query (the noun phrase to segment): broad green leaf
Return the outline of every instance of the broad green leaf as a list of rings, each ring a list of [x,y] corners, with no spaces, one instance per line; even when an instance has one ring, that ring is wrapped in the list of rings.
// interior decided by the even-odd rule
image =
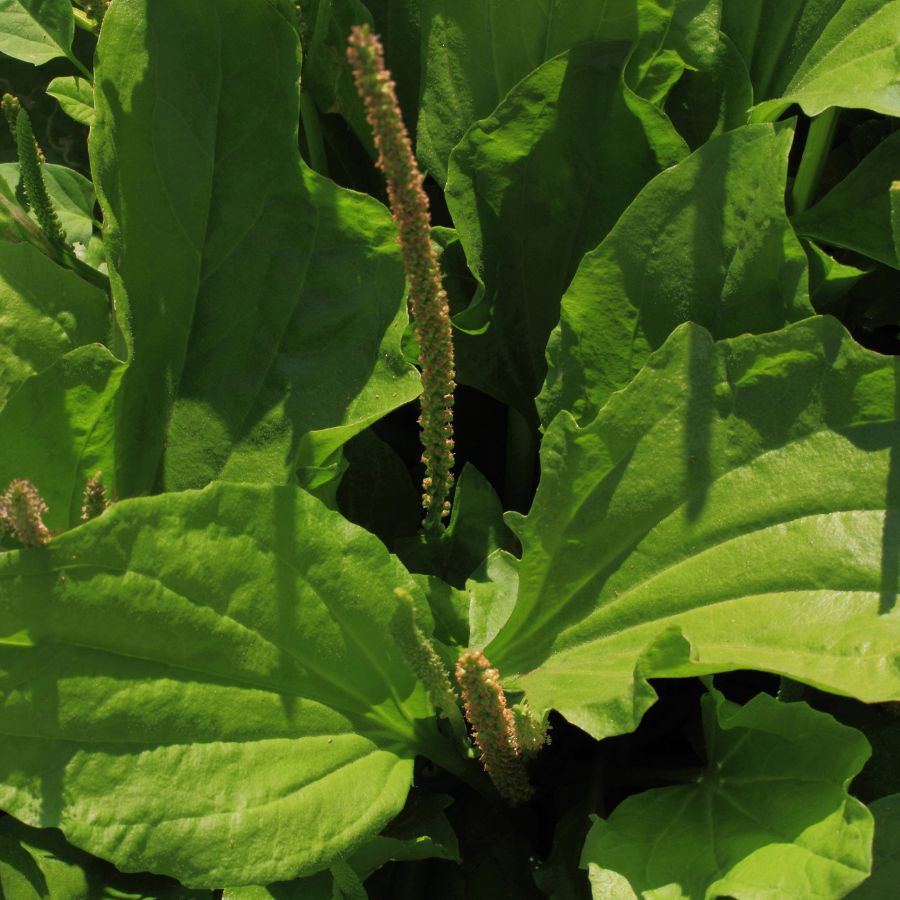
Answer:
[[[412,861],[428,859],[442,859],[460,862],[456,836],[442,811],[451,799],[444,795],[422,795],[415,800],[384,832],[368,841],[347,858],[345,863],[361,882],[389,861]],[[326,872],[309,878],[271,885],[226,889],[222,900],[321,900],[333,900],[335,886],[339,879]]]
[[[373,17],[375,30],[381,37],[385,51],[385,61],[395,81],[399,103],[408,127],[413,129],[417,120],[421,78],[421,21],[423,12],[421,0],[366,0],[365,5]]]
[[[816,239],[827,244],[851,249],[895,268],[900,268],[900,264],[894,244],[891,219],[891,187],[893,180],[900,172],[900,132],[896,132],[883,141],[843,180],[813,206],[793,218],[792,223],[798,234]]]
[[[96,900],[117,898],[121,900],[212,900],[212,892],[187,890],[171,880],[151,875],[122,874],[108,863],[77,849],[67,842],[58,830],[31,828],[7,816],[0,819],[0,895],[13,900]]]
[[[722,30],[734,41],[750,69],[757,107],[753,115],[758,119],[773,120],[792,103],[798,103],[807,115],[817,115],[829,107],[864,108],[891,115],[900,115],[900,80],[898,76],[898,43],[896,37],[900,30],[900,0],[724,0]]]
[[[640,192],[601,244],[585,255],[562,302],[562,313],[547,349],[548,373],[538,404],[545,424],[564,408],[582,422],[589,421],[613,392],[625,386],[677,325],[690,320],[706,326],[718,338],[768,331],[813,314],[807,295],[807,260],[784,212],[784,186],[793,131],[789,125],[750,125],[717,137],[676,166],[660,174]]]
[[[900,362],[860,348],[833,318],[813,318],[771,334],[713,342],[707,331],[691,324],[679,328],[628,387],[613,395],[591,423],[581,429],[568,413],[561,413],[546,432],[541,449],[542,480],[528,518],[507,514],[507,521],[523,543],[518,596],[512,616],[484,652],[536,709],[552,708],[596,737],[631,731],[655,697],[646,677],[675,677],[736,669],[762,669],[868,702],[900,698],[900,554]]]
[[[727,34],[718,33],[712,47],[712,52],[699,60],[694,70],[686,72],[674,87],[665,105],[666,113],[692,150],[696,150],[713,137],[747,123],[749,110],[753,102],[753,87],[743,58]]]
[[[187,4],[169,0],[119,0],[108,12],[97,50],[96,119],[91,138],[92,162],[107,223],[105,231],[114,296],[131,326],[133,359],[123,383],[120,435],[124,450],[117,480],[122,495],[203,485],[214,478],[284,482],[300,466],[323,468],[347,439],[419,392],[419,377],[402,359],[399,345],[406,318],[403,275],[391,219],[378,202],[338,187],[303,167],[297,149],[299,51],[295,29],[274,5],[236,0],[203,0]]]
[[[0,491],[14,479],[23,478],[33,482],[50,508],[43,520],[51,530],[72,527],[80,522],[82,497],[87,480],[102,471],[105,485],[110,492],[114,467],[114,401],[125,367],[104,347],[94,344],[78,348],[61,357],[51,366],[26,380],[0,411]]]
[[[42,170],[47,190],[59,219],[66,238],[70,243],[78,242],[86,245],[92,237],[94,223],[94,207],[96,199],[92,182],[79,173],[65,166],[52,164],[44,164]],[[0,163],[0,176],[13,192],[17,191],[20,178],[18,163]],[[34,222],[38,222],[32,211],[30,215]]]
[[[172,875],[190,887],[271,883],[322,871],[379,831],[404,807],[416,750],[439,758],[448,751],[435,729],[432,709],[388,636],[396,585],[420,597],[416,584],[379,541],[298,488],[216,484],[202,490],[119,502],[103,515],[35,550],[0,554],[0,760],[0,805],[27,824],[60,827],[72,843],[123,868]]]
[[[93,85],[87,79],[74,76],[56,77],[48,84],[46,92],[57,99],[64,112],[77,122],[89,126],[93,124],[94,114]]]
[[[869,808],[875,820],[875,834],[873,848],[873,863],[871,877],[848,896],[854,900],[883,900],[895,891],[900,875],[900,794],[894,794],[875,801]]]
[[[459,379],[533,416],[533,399],[544,379],[546,341],[559,316],[559,302],[583,255],[604,236],[635,195],[660,169],[677,161],[687,149],[662,112],[624,87],[622,70],[629,53],[628,44],[586,44],[549,60],[515,87],[489,117],[473,125],[452,153],[446,194],[448,205],[471,269],[485,284],[485,301],[492,310],[492,326],[483,334],[457,336]]]
[[[0,408],[27,378],[46,369],[66,353],[81,345],[107,340],[110,332],[110,314],[108,298],[100,291],[82,280],[71,271],[60,267],[35,248],[25,243],[15,244],[0,242]]]
[[[631,40],[637,36],[637,0],[604,0],[602,4],[573,0],[550,3],[511,4],[505,0],[425,0],[421,15],[422,39],[422,95],[418,124],[417,154],[422,164],[442,184],[446,182],[449,154],[471,124],[489,115],[514,85],[547,60],[581,42],[592,40]]]
[[[624,878],[636,896],[656,900],[712,900],[724,896],[736,898],[789,897],[798,900],[843,896],[867,877],[871,858],[872,818],[865,806],[846,792],[850,781],[861,769],[870,752],[864,735],[801,703],[782,703],[763,693],[741,708],[715,692],[702,698],[707,764],[695,783],[651,790],[626,798],[606,820],[596,819],[584,845],[582,865],[590,864]],[[611,896],[595,890],[595,898]]]
[[[71,57],[71,49],[74,32],[74,21],[71,3],[67,0],[0,0],[0,52],[21,60],[38,65],[57,57]]]

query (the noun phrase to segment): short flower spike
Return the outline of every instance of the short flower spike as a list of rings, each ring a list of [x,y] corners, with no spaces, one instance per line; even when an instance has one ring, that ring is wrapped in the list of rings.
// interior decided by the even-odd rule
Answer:
[[[399,232],[399,238],[408,284],[410,305],[419,352],[423,386],[420,423],[426,473],[423,483],[426,528],[436,527],[450,510],[449,496],[453,481],[453,409],[455,382],[454,356],[448,299],[442,285],[440,268],[431,242],[429,204],[422,186],[423,181],[397,101],[394,83],[384,65],[383,48],[378,38],[365,25],[354,27],[349,37],[348,56],[379,155],[377,164],[385,174],[391,210]]]
[[[48,508],[37,488],[28,480],[19,479],[12,481],[0,498],[0,524],[6,527],[19,542],[27,547],[36,547],[47,543],[50,539],[50,534],[42,519]]]
[[[467,718],[473,730],[473,737],[481,753],[481,762],[501,796],[513,805],[527,801],[533,792],[526,774],[513,713],[508,707],[499,672],[480,651],[466,650],[458,659],[455,675],[462,692]]]

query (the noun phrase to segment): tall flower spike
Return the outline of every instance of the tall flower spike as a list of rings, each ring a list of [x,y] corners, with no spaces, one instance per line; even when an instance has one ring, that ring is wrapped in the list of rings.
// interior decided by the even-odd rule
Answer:
[[[527,777],[512,712],[508,707],[499,672],[480,651],[466,650],[460,657],[456,666],[455,675],[462,692],[467,718],[473,730],[473,737],[481,753],[481,762],[501,796],[513,805],[529,800],[533,792]]]
[[[28,480],[18,479],[12,481],[0,498],[0,524],[7,528],[23,546],[32,547],[43,545],[50,540],[50,534],[42,519],[48,508],[37,488]]]
[[[21,179],[29,205],[33,211],[44,234],[50,242],[58,246],[66,246],[66,240],[59,220],[54,209],[43,178],[42,165],[29,117],[26,111],[20,108],[16,118],[16,139]]]
[[[408,284],[409,300],[422,370],[423,393],[420,402],[421,414],[419,420],[426,473],[423,483],[426,528],[435,528],[449,511],[449,496],[453,481],[453,401],[455,378],[452,332],[447,296],[442,286],[440,268],[431,242],[429,204],[422,186],[424,178],[418,167],[396,98],[395,85],[384,65],[383,48],[378,38],[364,25],[354,27],[349,37],[348,56],[378,152],[377,164],[385,174],[391,210],[399,232],[399,238]]]
[[[417,625],[414,601],[405,589],[397,588],[393,591],[399,602],[390,622],[390,631],[407,664],[425,687],[433,706],[443,714],[460,740],[466,744],[467,734],[458,705],[458,700],[447,671],[430,640]]]

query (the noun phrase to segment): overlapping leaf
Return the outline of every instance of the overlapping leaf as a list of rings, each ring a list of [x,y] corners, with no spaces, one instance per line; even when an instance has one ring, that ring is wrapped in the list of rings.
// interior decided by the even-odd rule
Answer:
[[[404,281],[389,214],[377,202],[337,187],[303,167],[297,149],[299,51],[295,26],[277,5],[224,0],[192,2],[120,0],[109,11],[98,48],[95,121],[91,141],[92,161],[104,212],[114,294],[131,328],[134,355],[123,385],[119,434],[124,451],[117,478],[123,495],[146,492],[159,482],[166,489],[200,486],[219,476],[239,480],[284,480],[301,465],[317,469],[347,438],[418,393],[418,377],[402,359],[399,346],[406,315],[402,299]]]
[[[122,502],[97,519],[35,550],[0,555],[0,805],[28,824],[61,827],[70,841],[124,869],[171,873],[189,886],[264,884],[321,870],[382,828],[404,806],[415,751],[442,753],[428,702],[394,648],[388,632],[395,585],[418,593],[415,584],[378,541],[298,489],[218,484],[204,490]]]
[[[110,329],[109,301],[102,292],[56,264],[30,245],[0,242],[0,404],[4,403],[27,378],[48,368],[66,353],[84,344],[107,341]]]
[[[631,40],[637,36],[637,5],[635,0],[610,0],[601,4],[578,2],[512,4],[497,0],[428,0],[421,13],[422,43],[422,99],[418,124],[417,152],[424,166],[443,184],[446,180],[449,155],[470,125],[489,114],[516,83],[547,60],[581,42],[592,40]]]
[[[584,257],[562,303],[561,319],[549,342],[547,379],[538,402],[545,423],[564,408],[581,421],[589,421],[613,391],[623,388],[678,324],[692,320],[710,329],[716,338],[772,330],[813,313],[807,295],[805,254],[786,217],[783,197],[792,132],[790,126],[750,125],[714,139],[673,168],[659,175],[637,196],[602,243]]]
[[[559,302],[583,254],[602,238],[635,195],[663,167],[677,161],[687,149],[663,113],[650,102],[635,96],[623,83],[622,71],[630,51],[626,43],[586,45],[551,59],[517,85],[489,117],[475,124],[452,153],[446,198],[471,270],[483,280],[492,324],[482,336],[461,335],[457,341],[460,379],[530,414],[545,372],[544,351],[549,334],[559,315]]]
[[[645,679],[648,675],[681,675],[745,668],[773,671],[870,702],[900,697],[900,612],[897,605],[900,561],[900,369],[896,361],[859,348],[834,319],[811,319],[766,336],[744,336],[716,344],[697,325],[680,327],[626,389],[614,395],[592,423],[580,429],[568,413],[560,414],[546,433],[541,453],[542,479],[529,517],[507,517],[523,544],[517,603],[507,623],[485,652],[538,708],[554,708],[596,737],[631,730],[655,696]]]
[[[78,524],[81,517],[82,495],[88,480],[101,471],[107,491],[111,493],[115,457],[114,440],[114,401],[125,367],[104,347],[95,344],[76,349],[62,357],[50,367],[26,380],[0,411],[0,432],[5,436],[0,445],[0,490],[14,479],[26,478],[37,487],[49,507],[45,522],[50,529],[64,529]]]
[[[30,828],[7,816],[0,820],[0,895],[15,900],[90,900],[115,897],[121,900],[212,900],[212,893],[207,891],[189,891],[171,880],[155,876],[122,874],[111,865],[74,848],[55,830]]]
[[[727,897],[840,897],[866,879],[871,861],[872,818],[862,803],[849,795],[846,788],[870,754],[864,735],[801,703],[784,704],[762,693],[741,708],[715,692],[703,698],[707,764],[695,783],[652,790],[627,798],[606,820],[596,819],[583,849],[582,866],[591,868],[595,883],[619,882],[617,898],[662,897],[673,900]],[[595,889],[597,900],[611,895]]]
[[[875,835],[873,849],[872,876],[848,896],[855,900],[879,900],[890,895],[897,885],[897,880],[900,875],[900,795],[894,794],[875,801],[870,806],[870,810],[875,820]]]
[[[813,206],[794,218],[792,223],[799,234],[815,238],[827,244],[849,248],[895,268],[900,268],[891,227],[891,185],[900,172],[900,131],[884,140],[841,182]]]
[[[830,106],[868,109],[891,115],[900,115],[900,80],[898,76],[898,48],[896,36],[900,30],[900,2],[895,0],[726,0],[723,6],[722,29],[738,47],[750,71],[758,107],[753,114],[760,119],[774,119],[792,103],[798,103],[809,116],[817,115]]]
[[[38,65],[60,56],[71,58],[71,49],[74,32],[74,22],[72,6],[69,0],[0,0],[0,52],[19,59]]]

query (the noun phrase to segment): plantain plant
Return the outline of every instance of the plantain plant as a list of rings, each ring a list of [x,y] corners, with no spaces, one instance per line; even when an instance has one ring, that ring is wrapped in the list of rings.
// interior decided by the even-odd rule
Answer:
[[[355,900],[362,898],[885,898],[896,880],[900,741],[900,406],[898,0],[584,0],[580,3],[358,0],[111,0],[0,0],[0,77],[7,128],[0,140],[0,897],[22,900],[96,897]]]

